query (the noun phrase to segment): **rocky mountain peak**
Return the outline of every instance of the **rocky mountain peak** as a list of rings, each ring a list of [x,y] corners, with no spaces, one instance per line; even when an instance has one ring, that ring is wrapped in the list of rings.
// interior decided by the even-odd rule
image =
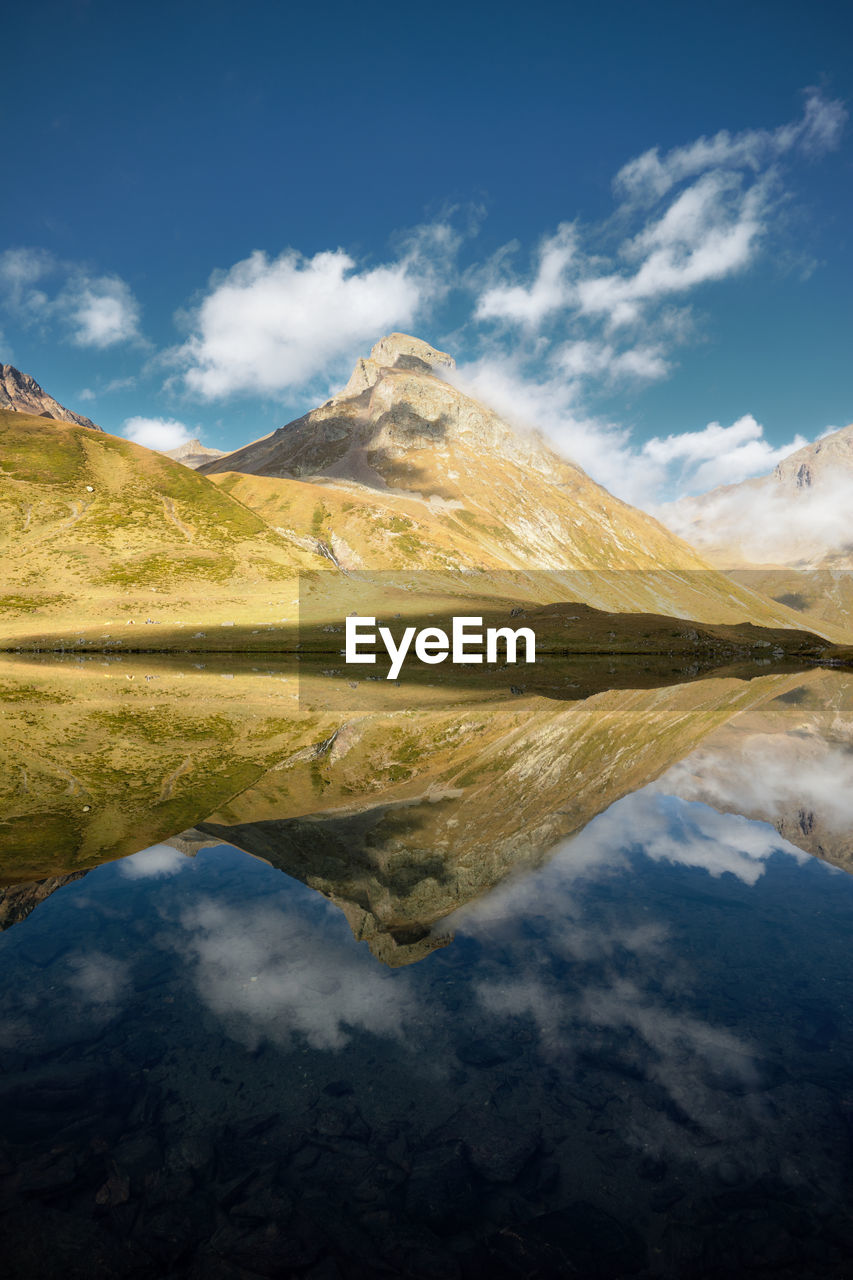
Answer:
[[[85,416],[77,414],[66,408],[46,393],[33,378],[9,364],[0,364],[0,409],[28,414],[71,423],[98,431],[103,430]]]
[[[423,372],[429,372],[446,369],[451,370],[455,368],[455,359],[447,353],[438,350],[422,340],[405,334],[395,332],[380,339],[371,350],[370,360],[383,367],[395,367],[412,369]]]
[[[373,346],[369,358],[359,358],[347,384],[335,399],[336,401],[358,395],[375,385],[387,370],[404,371],[426,374],[438,374],[455,369],[455,361],[452,356],[433,347],[425,341],[402,333],[394,332],[381,339]]]

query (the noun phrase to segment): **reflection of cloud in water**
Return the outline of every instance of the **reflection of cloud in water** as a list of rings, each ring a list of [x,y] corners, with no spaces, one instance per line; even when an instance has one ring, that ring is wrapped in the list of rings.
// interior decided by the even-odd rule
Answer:
[[[853,752],[806,733],[752,734],[738,741],[729,736],[718,749],[711,746],[699,749],[667,771],[654,786],[656,790],[674,793],[686,799],[701,799],[728,811],[761,813],[772,821],[782,817],[796,799],[796,809],[818,813],[827,830],[844,835],[853,824]],[[796,796],[792,792],[792,778],[796,778]]]
[[[347,1043],[350,1031],[360,1030],[392,1038],[400,1037],[408,1003],[409,986],[405,976],[380,969],[369,953],[353,949],[346,939],[338,944],[326,929],[290,910],[271,907],[232,908],[207,900],[181,916],[186,935],[179,945],[195,962],[194,980],[199,994],[207,1006],[225,1022],[230,1034],[254,1047],[265,1037],[282,1044],[298,1032],[315,1048],[340,1049]]]
[[[99,951],[72,954],[65,963],[69,972],[66,980],[71,996],[97,1013],[109,1013],[115,1011],[126,995],[129,984],[130,969],[127,963]]]
[[[118,865],[122,876],[133,879],[170,876],[177,873],[187,865],[187,859],[180,851],[168,845],[157,844],[121,860]]]
[[[649,906],[620,887],[618,911],[601,911],[594,881],[639,876],[628,856],[640,851],[650,859],[697,869],[717,878],[729,872],[745,885],[756,885],[772,855],[781,850],[804,862],[809,860],[768,826],[646,789],[618,802],[563,845],[543,872],[505,884],[487,899],[458,911],[452,922],[458,934],[478,937],[487,951],[500,952],[501,964],[488,967],[476,986],[478,1003],[488,1019],[530,1018],[543,1053],[564,1061],[583,1058],[600,1062],[615,1080],[640,1077],[647,1086],[623,1093],[625,1137],[648,1153],[666,1153],[712,1165],[720,1156],[715,1143],[737,1144],[757,1136],[764,1121],[758,1095],[763,1085],[754,1047],[743,1037],[703,1016],[702,980],[689,971],[681,944],[669,939],[670,925],[649,918]],[[663,1111],[648,1088],[664,1090],[672,1109]]]
[[[597,820],[591,838],[606,849],[620,842],[623,849],[639,848],[650,859],[701,868],[716,878],[728,871],[746,884],[754,884],[764,872],[766,860],[780,850],[806,862],[807,856],[784,839],[768,824],[748,819],[738,814],[720,813],[704,804],[655,793],[654,788],[648,788],[617,803]]]

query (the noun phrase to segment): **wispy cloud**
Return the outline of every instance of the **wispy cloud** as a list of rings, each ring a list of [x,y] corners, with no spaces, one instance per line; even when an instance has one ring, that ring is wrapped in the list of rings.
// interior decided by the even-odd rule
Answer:
[[[127,343],[143,344],[140,328],[141,308],[129,285],[117,275],[95,275],[79,264],[63,262],[43,249],[19,247],[0,252],[0,299],[10,314],[24,326],[38,325],[49,331],[55,325],[64,340],[77,346],[101,350]]]
[[[101,396],[111,394],[117,391],[133,388],[137,382],[137,378],[133,375],[111,379],[102,386],[87,387],[80,391],[79,399],[89,402],[97,400]]]
[[[728,428],[711,421],[705,428],[635,445],[631,432],[601,417],[595,408],[597,397],[621,385],[638,386],[668,377],[677,363],[678,349],[697,334],[690,303],[695,292],[747,272],[775,239],[778,208],[787,195],[787,162],[816,158],[837,145],[847,116],[842,105],[809,91],[801,118],[776,129],[716,134],[664,153],[655,148],[628,162],[614,178],[615,207],[611,219],[599,226],[565,222],[539,243],[528,270],[517,268],[518,245],[504,246],[487,265],[469,273],[476,290],[473,318],[459,336],[479,353],[460,364],[458,380],[521,425],[541,427],[563,451],[621,497],[643,504],[760,474],[805,442],[801,436],[778,448],[768,443],[761,425],[747,412]]]

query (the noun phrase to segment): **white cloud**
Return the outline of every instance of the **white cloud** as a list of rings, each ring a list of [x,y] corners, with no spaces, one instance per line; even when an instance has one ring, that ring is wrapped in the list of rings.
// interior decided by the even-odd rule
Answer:
[[[848,113],[839,101],[828,101],[815,90],[808,90],[802,120],[781,126],[775,130],[747,130],[733,135],[722,130],[711,138],[703,137],[685,146],[672,149],[662,157],[656,147],[631,160],[615,175],[614,190],[624,199],[631,201],[653,201],[662,197],[677,183],[712,168],[748,168],[757,172],[794,148],[810,156],[816,156],[837,146]]]
[[[72,341],[79,346],[89,346],[102,349],[121,343],[136,340],[140,337],[139,327],[140,307],[126,282],[118,277],[104,277],[93,279],[83,277],[70,283],[57,302],[67,311]]]
[[[147,448],[158,451],[168,451],[179,447],[199,435],[199,431],[193,431],[183,423],[174,419],[152,418],[138,416],[129,418],[125,423],[122,434],[130,440]]]
[[[807,443],[804,437],[798,435],[785,445],[775,448],[764,437],[763,428],[751,414],[746,414],[726,428],[717,422],[709,423],[702,431],[673,434],[663,439],[655,436],[642,446],[643,454],[653,461],[668,466],[675,463],[680,464],[681,470],[676,481],[680,487],[695,492],[706,490],[721,484],[735,484],[747,478],[771,471],[781,460]]]
[[[333,372],[343,360],[350,364],[365,345],[390,329],[411,325],[426,304],[435,300],[444,288],[444,269],[457,247],[457,237],[445,223],[417,229],[392,263],[360,268],[352,256],[340,249],[318,253],[310,259],[291,249],[274,259],[259,251],[212,279],[209,291],[192,315],[192,335],[171,357],[183,368],[186,387],[208,400],[237,393],[277,394]]]
[[[48,251],[23,247],[6,249],[0,256],[0,282],[18,298],[26,287],[30,286],[54,269],[54,259]]]
[[[806,441],[799,436],[779,447],[771,445],[757,421],[747,413],[728,428],[711,421],[706,427],[638,445],[628,430],[596,413],[594,399],[621,383],[657,381],[671,374],[678,346],[694,335],[689,303],[696,290],[748,271],[771,240],[777,206],[785,197],[785,159],[816,156],[837,145],[846,114],[842,106],[810,91],[801,118],[774,130],[754,130],[700,139],[664,154],[652,149],[623,166],[613,183],[619,203],[611,222],[597,228],[565,223],[541,242],[529,273],[512,270],[516,245],[505,246],[486,268],[469,276],[478,289],[474,317],[480,328],[480,356],[461,365],[457,379],[515,423],[542,428],[560,450],[619,496],[642,507],[660,503],[677,493],[692,492],[762,474]],[[608,253],[602,251],[615,228],[622,238]]]
[[[545,317],[567,306],[572,294],[573,286],[567,274],[574,261],[577,250],[577,237],[575,229],[571,224],[565,223],[559,226],[555,234],[543,240],[538,250],[536,273],[530,284],[495,284],[486,288],[477,301],[475,318],[506,320],[537,327]]]
[[[622,257],[629,261],[639,260],[640,265],[633,274],[623,271],[584,278],[577,283],[576,295],[581,312],[604,317],[611,327],[632,324],[641,318],[643,305],[740,272],[750,264],[762,235],[769,201],[768,184],[759,182],[744,191],[740,176],[716,171],[704,175],[681,193],[658,220],[649,224],[623,246]]]
[[[174,875],[187,866],[187,859],[174,847],[163,844],[158,844],[121,860],[118,865],[122,875],[130,879],[157,878]]]

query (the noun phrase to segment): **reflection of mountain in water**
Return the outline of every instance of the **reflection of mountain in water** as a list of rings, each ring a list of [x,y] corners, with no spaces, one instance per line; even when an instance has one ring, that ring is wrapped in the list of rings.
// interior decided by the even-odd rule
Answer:
[[[439,922],[465,903],[484,895],[509,876],[542,865],[559,842],[624,795],[643,787],[689,752],[708,734],[740,711],[789,687],[793,678],[780,676],[747,684],[723,680],[667,689],[605,693],[570,707],[535,706],[526,716],[502,710],[485,723],[474,718],[462,724],[463,748],[450,760],[408,747],[420,764],[407,781],[385,787],[379,800],[363,796],[308,814],[288,815],[289,771],[271,773],[196,828],[201,836],[239,846],[320,891],[344,911],[354,932],[385,962],[397,965],[419,959],[444,941]],[[353,746],[352,742],[340,761],[315,762],[320,783],[331,786]],[[420,724],[425,749],[429,727]]]
[[[16,757],[6,774],[9,791],[0,837],[4,850],[7,915],[12,924],[74,873],[167,839],[185,854],[207,844],[232,843],[330,898],[377,957],[394,966],[420,959],[449,940],[440,922],[511,876],[543,865],[557,845],[619,799],[660,779],[658,789],[773,822],[788,841],[841,865],[851,865],[846,799],[853,682],[841,672],[818,671],[760,676],[748,681],[721,676],[656,688],[614,688],[571,702],[542,698],[474,698],[449,705],[439,694],[415,713],[393,688],[376,687],[376,709],[355,713],[334,705],[334,682],[320,681],[296,703],[288,678],[269,672],[178,671],[158,667],[130,688],[128,664],[99,673],[74,664],[56,696],[54,667],[46,670],[44,694],[32,667],[8,703]],[[788,799],[787,780],[795,774],[801,781],[795,802]]]

